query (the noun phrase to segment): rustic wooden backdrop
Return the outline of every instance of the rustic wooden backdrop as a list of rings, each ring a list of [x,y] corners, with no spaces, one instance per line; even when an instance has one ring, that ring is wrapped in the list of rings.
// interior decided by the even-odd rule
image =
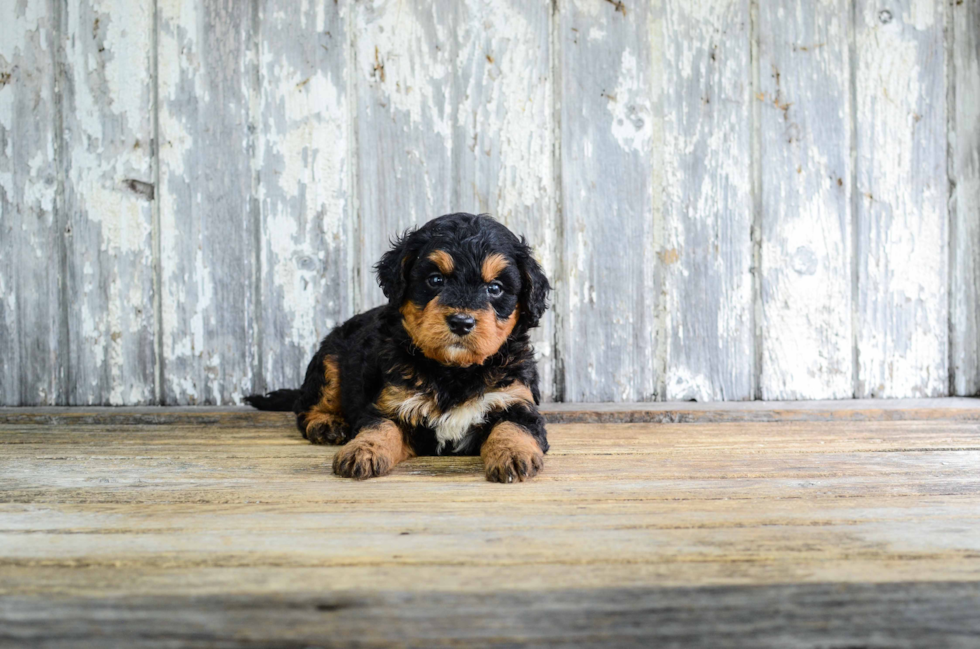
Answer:
[[[249,391],[297,385],[314,345],[335,323],[382,300],[369,269],[395,231],[456,209],[489,212],[528,236],[555,285],[554,307],[537,337],[548,398],[567,401],[728,400],[970,395],[980,391],[980,13],[977,0],[377,0],[1,0],[0,19],[0,404],[233,404]]]

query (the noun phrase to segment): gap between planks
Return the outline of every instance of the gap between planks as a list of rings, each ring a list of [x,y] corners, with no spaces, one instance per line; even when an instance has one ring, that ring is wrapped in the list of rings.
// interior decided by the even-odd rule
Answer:
[[[549,423],[695,423],[810,421],[898,421],[935,420],[980,421],[980,399],[967,397],[923,399],[874,399],[768,402],[759,401],[698,403],[686,402],[544,404],[540,409]],[[152,407],[70,407],[0,408],[0,425],[178,425],[259,426],[292,424],[292,413],[258,411],[245,407]]]

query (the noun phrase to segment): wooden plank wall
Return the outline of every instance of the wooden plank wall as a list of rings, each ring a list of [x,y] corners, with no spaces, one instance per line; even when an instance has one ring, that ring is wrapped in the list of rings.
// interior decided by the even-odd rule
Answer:
[[[971,395],[980,391],[980,15],[977,2],[828,0],[476,0],[411,3],[392,0],[248,0],[28,0],[14,4],[0,25],[0,404],[231,404],[252,390],[297,385],[316,342],[345,317],[381,302],[371,268],[393,234],[450,210],[489,212],[528,237],[555,286],[554,307],[536,334],[546,399],[562,401],[732,400]]]
[[[661,114],[664,121],[663,153],[664,241],[657,260],[663,264],[664,333],[666,337],[664,395],[669,400],[743,400],[753,398],[755,387],[755,321],[752,272],[753,259],[752,90],[750,5],[748,0],[714,0],[699,2],[672,0],[665,2],[662,34],[664,54]]]
[[[950,221],[950,336],[951,392],[964,395],[980,393],[980,276],[980,159],[980,120],[977,115],[980,104],[980,2],[951,2],[947,22],[947,37],[951,42],[947,49],[951,60],[947,89],[949,124],[949,157],[947,161],[951,184]]]
[[[154,272],[152,238],[155,189],[151,181],[154,167],[153,72],[154,10],[153,0],[103,0],[97,3],[63,3],[63,76],[59,78],[64,142],[63,155],[67,266],[62,280],[67,288],[69,403],[144,403],[155,399]]]
[[[943,44],[944,2],[899,1],[885,7],[873,0],[859,0],[855,3],[854,40],[856,147],[855,250],[857,268],[856,351],[856,397],[937,396],[948,392],[948,257],[946,152],[945,55]]]
[[[845,0],[817,3],[799,0],[787,3],[759,4],[759,77],[756,97],[760,123],[760,274],[762,306],[760,391],[762,399],[847,398],[854,392],[852,312],[852,143],[848,31],[851,4]]]
[[[61,97],[56,82],[60,52],[61,6],[54,0],[32,3],[0,21],[0,269],[0,401],[6,404],[68,404],[68,320],[63,279],[67,269],[64,209],[63,149]]]
[[[658,391],[656,380],[657,309],[662,308],[654,277],[655,232],[653,175],[654,171],[652,133],[662,128],[652,106],[655,69],[649,62],[658,39],[646,27],[653,18],[642,4],[607,6],[585,0],[565,3],[558,17],[556,42],[560,88],[559,108],[562,245],[559,249],[560,271],[557,277],[557,301],[561,330],[562,396],[567,400],[638,401],[655,399]]]

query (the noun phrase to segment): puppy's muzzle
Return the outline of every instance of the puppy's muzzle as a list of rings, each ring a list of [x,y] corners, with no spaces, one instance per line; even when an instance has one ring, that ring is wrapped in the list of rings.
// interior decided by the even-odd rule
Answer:
[[[455,313],[446,317],[446,321],[449,328],[452,333],[459,336],[464,336],[468,334],[474,329],[476,322],[475,317],[460,313]]]

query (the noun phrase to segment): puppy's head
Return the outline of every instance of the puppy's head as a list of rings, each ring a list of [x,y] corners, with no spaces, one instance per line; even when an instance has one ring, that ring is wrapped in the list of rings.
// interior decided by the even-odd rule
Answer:
[[[526,242],[487,215],[453,214],[437,218],[399,238],[376,266],[378,281],[390,303],[400,310],[406,331],[426,356],[446,365],[467,366],[481,363],[494,354],[515,330],[524,331],[537,325],[546,308],[550,286]]]

